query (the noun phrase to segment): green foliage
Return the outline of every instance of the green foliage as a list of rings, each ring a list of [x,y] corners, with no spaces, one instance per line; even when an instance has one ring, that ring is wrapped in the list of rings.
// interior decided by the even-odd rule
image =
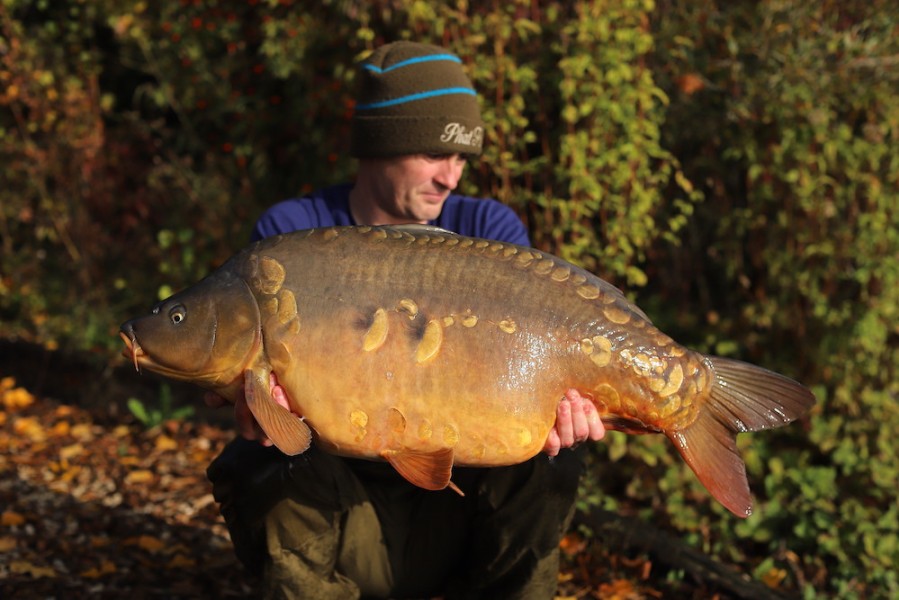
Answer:
[[[167,421],[173,420],[178,421],[190,418],[195,413],[194,406],[175,407],[171,390],[169,384],[161,383],[160,388],[160,395],[158,401],[158,408],[150,408],[139,399],[132,397],[128,399],[126,405],[133,416],[147,428],[157,427]]]
[[[747,538],[794,576],[797,587],[841,597],[894,596],[898,591],[894,565],[899,563],[899,525],[895,489],[899,468],[897,393],[899,282],[899,156],[895,151],[899,129],[895,24],[886,3],[696,3],[667,6],[659,15],[656,35],[658,72],[672,98],[668,119],[683,126],[666,129],[669,144],[690,180],[702,182],[707,203],[692,224],[680,258],[676,250],[668,269],[661,265],[659,287],[676,289],[692,279],[691,306],[670,317],[685,332],[716,326],[701,342],[710,349],[727,343],[734,352],[815,385],[819,405],[806,423],[806,439],[789,432],[752,435],[748,466],[761,502],[754,516],[730,530],[726,522],[712,523],[722,547]]]
[[[657,438],[612,436],[597,448],[583,502],[629,508],[670,527],[701,549],[747,565],[760,577],[783,572],[781,585],[809,596],[874,597],[899,594],[899,512],[894,488],[899,475],[899,355],[899,152],[898,37],[887,0],[806,3],[625,0],[525,2],[391,0],[361,4],[336,0],[317,2],[165,3],[2,0],[0,15],[0,322],[2,333],[56,346],[105,351],[119,346],[117,324],[205,274],[243,245],[257,213],[275,201],[351,177],[353,165],[347,154],[354,62],[382,42],[405,38],[442,44],[461,56],[480,93],[489,134],[483,161],[473,163],[462,191],[496,197],[518,210],[537,244],[640,293],[640,304],[663,329],[700,350],[744,358],[813,385],[820,404],[808,419],[779,431],[742,436],[739,440],[757,499],[756,514],[739,523],[712,500],[668,445]],[[170,403],[153,411],[136,401],[129,404],[137,419],[154,422],[174,415]]]

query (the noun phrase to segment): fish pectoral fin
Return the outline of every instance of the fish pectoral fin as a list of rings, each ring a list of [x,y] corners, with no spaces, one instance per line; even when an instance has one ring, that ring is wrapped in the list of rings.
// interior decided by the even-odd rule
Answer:
[[[604,427],[608,430],[613,430],[622,432],[628,434],[645,434],[660,433],[662,430],[656,426],[644,422],[638,419],[625,416],[607,413],[600,416]]]
[[[404,449],[400,450],[385,450],[380,455],[391,464],[397,472],[413,485],[430,490],[441,490],[449,487],[464,497],[462,492],[451,480],[454,452],[453,448],[445,448],[434,451],[427,452]]]
[[[309,426],[300,418],[276,402],[272,396],[268,373],[260,374],[247,370],[244,375],[244,389],[247,405],[256,420],[262,429],[278,449],[288,455],[300,454],[308,449],[311,443],[312,435]]]

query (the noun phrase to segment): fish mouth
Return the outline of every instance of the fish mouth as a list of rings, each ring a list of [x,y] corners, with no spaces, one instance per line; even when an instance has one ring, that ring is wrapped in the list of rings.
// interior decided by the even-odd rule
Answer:
[[[120,331],[119,334],[126,346],[122,353],[123,356],[132,360],[136,370],[140,373],[140,366],[139,359],[146,356],[146,354],[141,347],[134,334],[133,329],[127,333],[124,331]]]

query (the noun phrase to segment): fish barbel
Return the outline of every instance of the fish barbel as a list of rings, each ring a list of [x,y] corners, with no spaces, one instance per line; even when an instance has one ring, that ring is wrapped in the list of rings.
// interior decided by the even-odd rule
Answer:
[[[751,513],[751,498],[744,465],[735,443],[736,434],[781,426],[804,414],[815,403],[811,392],[791,379],[750,364],[691,351],[654,327],[648,317],[611,284],[557,257],[529,248],[462,236],[423,226],[343,227],[300,231],[262,240],[244,249],[204,280],[158,304],[149,315],[128,321],[120,328],[126,355],[137,365],[174,379],[192,381],[234,402],[244,395],[251,412],[274,444],[288,455],[304,452],[313,440],[324,450],[340,455],[387,461],[412,484],[435,490],[451,486],[452,465],[488,467],[521,463],[540,452],[554,422],[558,401],[572,387],[594,403],[606,428],[631,433],[662,433],[669,438],[709,492],[733,513],[744,518]],[[269,382],[272,372],[287,394],[290,411],[273,400]]]

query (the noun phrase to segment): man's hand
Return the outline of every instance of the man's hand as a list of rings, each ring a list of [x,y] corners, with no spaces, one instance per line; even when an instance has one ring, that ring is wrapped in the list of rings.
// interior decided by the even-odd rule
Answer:
[[[605,434],[605,429],[598,413],[592,402],[583,398],[577,390],[569,389],[559,404],[557,411],[556,422],[548,437],[544,446],[543,451],[550,456],[557,456],[561,448],[569,448],[588,439],[595,441],[601,440]]]

